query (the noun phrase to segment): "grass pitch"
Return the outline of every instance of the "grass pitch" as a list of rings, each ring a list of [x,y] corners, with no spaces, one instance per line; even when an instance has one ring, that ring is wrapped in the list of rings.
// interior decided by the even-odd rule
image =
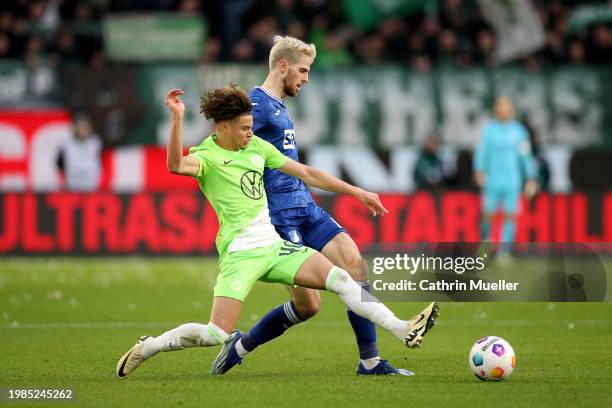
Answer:
[[[0,388],[74,388],[75,401],[55,403],[89,407],[130,406],[292,406],[364,407],[375,406],[563,406],[612,406],[612,305],[608,303],[563,304],[559,303],[442,303],[439,324],[425,337],[423,349],[408,350],[390,335],[379,329],[379,345],[383,356],[396,365],[416,371],[416,377],[356,377],[357,349],[342,303],[331,294],[323,294],[322,311],[309,322],[293,328],[277,340],[261,347],[225,376],[210,377],[207,372],[219,348],[197,348],[157,355],[123,381],[113,377],[117,359],[143,334],[155,335],[184,322],[207,322],[217,269],[216,259],[188,258],[44,259],[0,259]],[[484,335],[498,335],[510,341],[517,355],[517,366],[510,378],[498,383],[482,383],[468,369],[467,356],[473,342]],[[288,294],[282,286],[258,283],[245,304],[239,328],[246,330],[273,306],[286,301]],[[424,303],[393,303],[388,305],[401,317],[408,318],[422,308]],[[0,407],[11,404],[0,400]],[[22,401],[15,406],[31,405]]]

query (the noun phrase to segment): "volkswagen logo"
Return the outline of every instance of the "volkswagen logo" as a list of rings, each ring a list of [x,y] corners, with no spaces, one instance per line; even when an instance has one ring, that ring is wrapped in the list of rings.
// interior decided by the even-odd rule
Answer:
[[[244,173],[241,178],[241,188],[243,193],[248,197],[252,199],[256,200],[260,199],[263,195],[264,191],[263,184],[263,178],[261,174],[255,171],[250,170]]]

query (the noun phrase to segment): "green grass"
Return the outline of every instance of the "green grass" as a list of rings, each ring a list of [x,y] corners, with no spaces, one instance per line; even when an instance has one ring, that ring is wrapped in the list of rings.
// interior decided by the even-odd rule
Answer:
[[[612,406],[612,305],[608,303],[567,304],[531,303],[443,303],[438,326],[426,337],[423,349],[406,350],[389,334],[379,330],[380,350],[393,364],[416,371],[416,377],[362,378],[353,373],[358,358],[353,336],[342,304],[333,295],[324,294],[320,314],[247,357],[243,365],[220,377],[208,377],[208,369],[219,348],[200,348],[161,354],[148,361],[129,378],[120,381],[113,376],[116,361],[142,333],[155,335],[186,321],[207,322],[216,272],[216,260],[191,258],[42,259],[0,259],[0,388],[74,388],[76,399],[70,406],[228,406],[325,406],[329,407],[412,406]],[[517,355],[517,367],[510,378],[500,383],[480,383],[468,370],[467,355],[475,339],[492,334],[509,339]],[[270,308],[287,300],[287,293],[281,285],[257,284],[244,307],[239,328],[247,329]],[[400,316],[408,317],[420,309],[424,303],[393,303],[388,305]]]

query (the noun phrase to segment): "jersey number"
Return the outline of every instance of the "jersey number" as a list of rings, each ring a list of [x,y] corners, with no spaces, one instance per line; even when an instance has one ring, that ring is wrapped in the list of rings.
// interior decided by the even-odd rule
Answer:
[[[286,149],[295,149],[295,134],[293,129],[285,129],[284,132],[283,148]]]

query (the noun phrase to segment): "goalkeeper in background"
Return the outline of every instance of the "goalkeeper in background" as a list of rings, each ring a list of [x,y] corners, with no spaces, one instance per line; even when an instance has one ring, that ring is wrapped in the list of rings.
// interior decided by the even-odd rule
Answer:
[[[475,152],[474,167],[476,184],[481,188],[482,206],[481,233],[481,241],[487,241],[491,239],[490,232],[491,221],[495,212],[501,207],[503,212],[502,244],[499,250],[500,260],[508,260],[511,252],[516,233],[516,223],[523,183],[526,196],[531,197],[537,192],[536,170],[527,131],[523,125],[514,119],[514,107],[511,99],[502,95],[496,99],[494,107],[495,119],[486,124],[482,131],[481,137]]]

